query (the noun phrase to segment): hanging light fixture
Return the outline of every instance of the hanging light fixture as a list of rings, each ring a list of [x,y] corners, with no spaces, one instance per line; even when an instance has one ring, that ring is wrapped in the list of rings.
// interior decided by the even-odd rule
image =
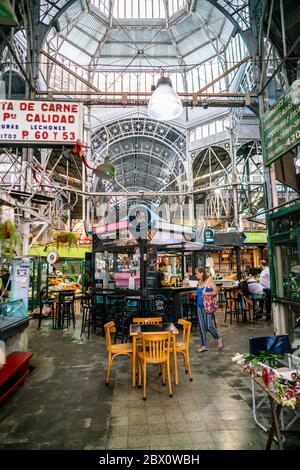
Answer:
[[[161,75],[157,83],[155,90],[150,99],[148,105],[148,114],[150,118],[157,120],[166,121],[173,120],[177,118],[182,114],[183,108],[182,103],[179,97],[172,87],[172,83],[169,77],[165,76],[163,71],[161,71]]]

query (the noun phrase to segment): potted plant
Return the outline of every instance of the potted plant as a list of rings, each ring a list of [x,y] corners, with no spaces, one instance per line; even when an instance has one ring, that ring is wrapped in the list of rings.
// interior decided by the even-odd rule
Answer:
[[[16,251],[20,245],[21,241],[20,235],[15,226],[13,222],[9,220],[0,223],[0,241],[1,255],[7,258],[11,258],[14,256]]]
[[[77,245],[77,237],[75,233],[71,232],[57,232],[55,235],[55,242],[57,250],[60,246],[66,246],[69,248],[78,246]]]

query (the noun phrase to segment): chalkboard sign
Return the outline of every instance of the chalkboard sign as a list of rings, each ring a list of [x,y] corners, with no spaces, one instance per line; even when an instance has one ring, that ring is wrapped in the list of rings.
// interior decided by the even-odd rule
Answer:
[[[261,120],[262,128],[264,160],[266,167],[283,155],[300,143],[300,112],[298,79],[297,80],[262,117]]]

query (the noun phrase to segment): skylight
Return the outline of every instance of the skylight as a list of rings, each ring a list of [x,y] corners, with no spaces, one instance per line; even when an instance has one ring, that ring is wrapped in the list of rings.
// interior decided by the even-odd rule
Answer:
[[[171,16],[180,10],[186,7],[186,0],[167,0],[166,2],[163,0],[115,0],[113,4],[113,12],[110,11],[110,0],[91,0],[92,4],[104,14],[110,17],[112,13],[112,16],[117,19],[164,19]],[[168,11],[166,11],[165,4],[167,7]]]

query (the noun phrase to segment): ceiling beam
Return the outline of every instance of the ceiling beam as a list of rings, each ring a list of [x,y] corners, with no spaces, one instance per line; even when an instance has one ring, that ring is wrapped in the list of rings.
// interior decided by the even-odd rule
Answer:
[[[57,65],[64,69],[64,70],[77,79],[96,92],[100,94],[102,94],[101,90],[93,85],[92,83],[87,80],[86,80],[66,66],[43,50],[41,50],[40,53]],[[55,91],[50,90],[46,93],[56,94]],[[66,92],[63,93],[66,94]]]
[[[250,57],[252,56],[248,55],[236,64],[228,69],[223,73],[207,84],[198,90],[199,91],[194,94],[198,95],[201,94],[206,90],[219,81],[226,76],[239,67],[244,63],[249,61],[252,58]]]

